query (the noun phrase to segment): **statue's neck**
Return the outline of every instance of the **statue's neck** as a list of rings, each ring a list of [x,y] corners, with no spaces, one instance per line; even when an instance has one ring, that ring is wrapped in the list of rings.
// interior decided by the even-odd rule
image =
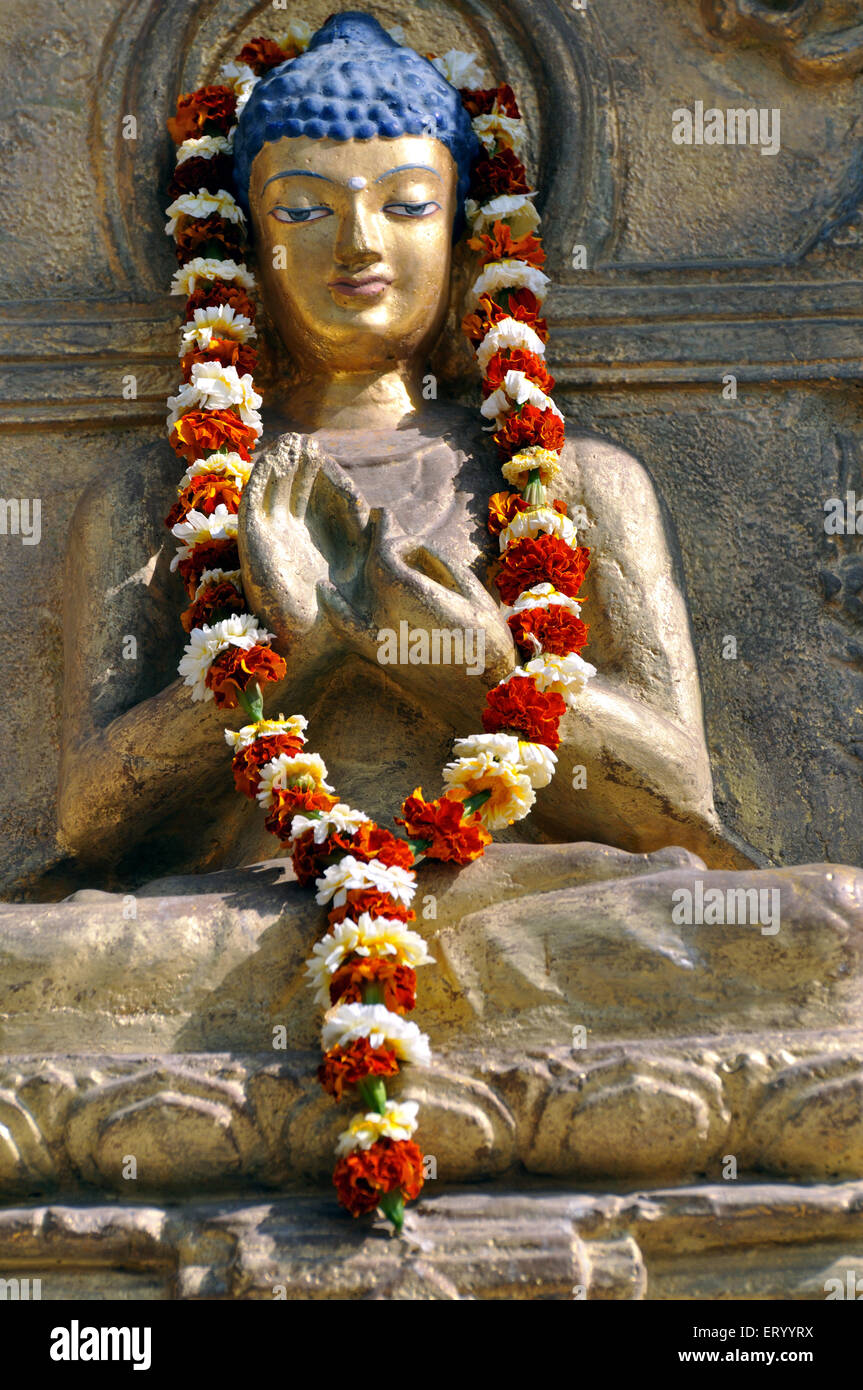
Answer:
[[[284,393],[281,404],[284,411],[301,431],[308,433],[324,427],[331,429],[381,429],[394,428],[422,407],[422,368],[420,364],[400,363],[391,370],[362,373],[305,374]]]

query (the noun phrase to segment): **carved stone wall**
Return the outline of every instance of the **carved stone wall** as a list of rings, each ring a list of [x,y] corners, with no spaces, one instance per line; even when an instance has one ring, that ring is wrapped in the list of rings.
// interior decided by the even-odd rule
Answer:
[[[565,0],[508,0],[507,5],[433,0],[410,7],[367,5],[384,23],[403,23],[418,48],[479,47],[493,71],[517,85],[531,127],[555,291],[550,300],[552,366],[571,415],[634,450],[651,469],[681,537],[720,806],[727,822],[776,862],[860,861],[863,820],[863,536],[825,534],[824,501],[852,490],[863,499],[863,442],[860,425],[863,204],[863,120],[860,25],[856,0],[778,6],[751,0],[590,0],[582,11]],[[3,498],[42,499],[41,543],[0,534],[0,595],[7,617],[0,640],[4,714],[2,881],[15,897],[60,860],[53,813],[61,694],[60,569],[71,512],[86,482],[132,450],[142,458],[164,451],[164,396],[175,387],[177,304],[164,294],[173,266],[162,213],[170,149],[163,123],[175,94],[205,81],[248,34],[277,31],[283,14],[248,0],[79,0],[5,0],[3,19],[7,56],[0,96],[4,254],[0,403]],[[672,141],[673,111],[748,106],[781,113],[781,149],[769,157],[753,146],[685,146]],[[295,11],[313,22],[324,18],[333,0],[310,0]],[[121,136],[126,114],[138,121],[135,141]],[[127,375],[136,377],[136,399],[122,396]],[[737,399],[722,394],[729,374],[737,378]]]

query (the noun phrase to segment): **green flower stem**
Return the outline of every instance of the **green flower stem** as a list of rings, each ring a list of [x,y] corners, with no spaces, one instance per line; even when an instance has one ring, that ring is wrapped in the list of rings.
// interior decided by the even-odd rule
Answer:
[[[392,1224],[397,1233],[401,1233],[404,1221],[404,1201],[400,1191],[392,1191],[382,1196],[379,1205],[384,1214]]]
[[[252,722],[257,722],[263,719],[263,699],[260,687],[256,682],[245,690],[238,693],[238,702],[249,717]]]
[[[527,484],[523,491],[524,500],[531,506],[543,506],[546,501],[546,490],[541,481],[540,468],[535,468],[530,470]]]
[[[464,818],[473,814],[490,799],[492,793],[490,789],[484,789],[465,799],[463,803],[464,809]]]
[[[210,240],[204,244],[204,246],[198,254],[207,259],[217,259],[222,260],[227,258],[225,254],[225,249],[221,242],[217,240]]]
[[[361,1098],[368,1108],[380,1114],[384,1113],[387,1099],[386,1086],[382,1077],[366,1077],[358,1083],[358,1088]]]

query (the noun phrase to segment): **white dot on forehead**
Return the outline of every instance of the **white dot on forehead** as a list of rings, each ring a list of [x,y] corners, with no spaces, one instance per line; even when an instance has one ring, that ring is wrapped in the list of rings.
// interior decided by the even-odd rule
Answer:
[[[359,176],[352,176],[347,181],[347,187],[352,190],[361,190],[366,187],[367,182],[366,178]]]

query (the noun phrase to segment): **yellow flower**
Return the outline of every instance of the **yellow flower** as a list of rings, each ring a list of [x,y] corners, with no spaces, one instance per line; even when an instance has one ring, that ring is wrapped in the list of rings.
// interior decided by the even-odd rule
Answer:
[[[482,752],[470,757],[462,757],[445,766],[443,776],[447,794],[462,801],[484,790],[491,791],[491,796],[479,809],[480,817],[489,830],[501,829],[528,815],[535,801],[535,796],[530,779],[523,767],[505,760],[499,760],[488,753]]]

